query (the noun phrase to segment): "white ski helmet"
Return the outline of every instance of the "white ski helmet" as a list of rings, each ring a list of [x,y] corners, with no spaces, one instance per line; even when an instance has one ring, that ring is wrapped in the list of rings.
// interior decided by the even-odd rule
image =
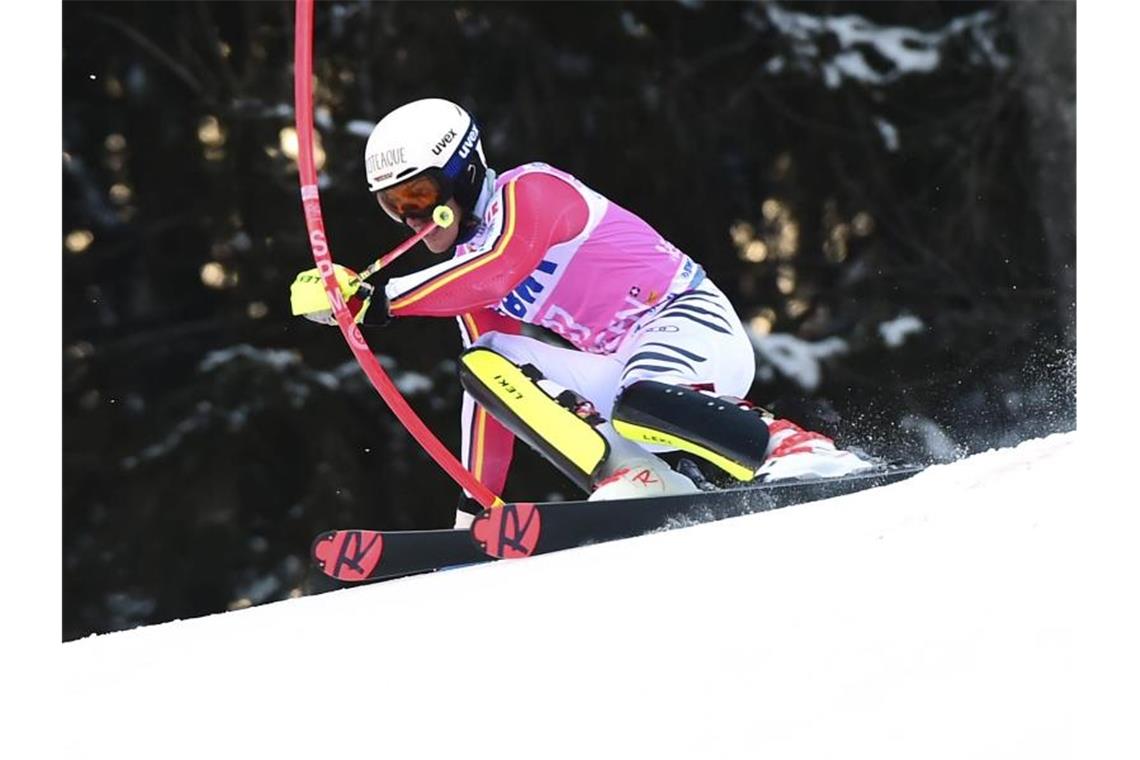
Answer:
[[[475,207],[486,173],[486,164],[481,145],[480,130],[471,115],[457,104],[444,99],[430,98],[411,102],[395,109],[378,122],[371,132],[365,148],[366,177],[369,187],[387,213],[399,222],[408,216],[430,215],[434,207],[454,197],[466,215]]]

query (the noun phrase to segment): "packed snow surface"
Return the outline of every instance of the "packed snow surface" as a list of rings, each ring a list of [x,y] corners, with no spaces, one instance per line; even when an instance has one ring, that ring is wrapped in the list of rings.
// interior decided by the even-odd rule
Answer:
[[[502,562],[378,584],[63,644],[62,741],[71,758],[363,757],[407,758],[688,757],[1056,758],[1070,756],[1071,612],[1064,603],[1072,529],[1080,520],[1075,479],[1061,477],[1077,455],[1076,434],[1070,432],[932,468],[908,481],[836,499],[520,561]]]

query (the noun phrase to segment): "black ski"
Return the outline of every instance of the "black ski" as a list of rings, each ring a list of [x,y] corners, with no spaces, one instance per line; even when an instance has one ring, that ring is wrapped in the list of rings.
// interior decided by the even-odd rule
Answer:
[[[452,566],[473,564],[492,560],[472,541],[470,532],[465,529],[452,529],[409,531],[383,531],[350,529],[328,531],[316,536],[311,551],[313,561],[325,574],[342,581],[354,582],[367,580],[398,577],[429,572]]]
[[[811,481],[790,480],[739,488],[647,499],[588,502],[517,503],[482,512],[471,529],[473,537],[486,553],[497,558],[514,558],[552,552],[583,545],[631,537],[651,532],[707,522],[840,496],[906,479],[922,471],[922,467],[902,467]]]
[[[330,577],[349,582],[404,576],[489,561],[493,558],[514,558],[557,551],[578,546],[631,537],[650,532],[706,522],[839,496],[903,480],[920,472],[922,467],[902,467],[821,480],[789,481],[658,498],[595,502],[512,503],[480,514],[470,531],[463,529],[414,531],[336,530],[319,534],[312,546],[313,561]]]

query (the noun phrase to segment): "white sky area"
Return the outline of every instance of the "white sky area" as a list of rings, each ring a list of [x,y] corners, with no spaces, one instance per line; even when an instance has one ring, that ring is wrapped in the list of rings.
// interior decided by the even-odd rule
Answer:
[[[0,53],[6,71],[3,131],[8,272],[4,329],[4,511],[9,563],[5,587],[0,755],[23,758],[84,757],[232,757],[313,757],[312,752],[390,757],[429,757],[411,742],[464,744],[454,757],[558,757],[590,744],[593,757],[752,757],[765,742],[774,758],[821,756],[831,731],[848,740],[838,757],[881,757],[925,743],[912,757],[1018,757],[1122,758],[1140,757],[1136,607],[1135,399],[1136,182],[1135,117],[1125,91],[1138,22],[1136,4],[1082,2],[1078,22],[1079,431],[1076,456],[1040,453],[1050,468],[1020,462],[967,487],[944,474],[909,507],[871,494],[560,555],[335,593],[66,645],[61,645],[61,303],[61,3],[25,3]],[[979,563],[1005,569],[971,598],[963,589],[982,585]],[[828,628],[811,627],[827,610],[810,613],[812,599],[833,601]],[[513,602],[536,613],[487,619]],[[887,559],[919,563],[893,573]],[[688,549],[702,552],[702,562],[683,561]],[[770,573],[734,582],[733,572]],[[733,747],[747,726],[750,745]],[[923,482],[891,486],[913,493]],[[776,547],[773,534],[798,544]],[[888,611],[898,627],[877,622]],[[774,555],[797,563],[776,568]]]

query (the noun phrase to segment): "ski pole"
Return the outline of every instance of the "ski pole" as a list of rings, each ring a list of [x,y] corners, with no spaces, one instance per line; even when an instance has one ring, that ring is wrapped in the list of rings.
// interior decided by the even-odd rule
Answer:
[[[359,276],[362,281],[386,266],[397,258],[425,237],[438,228],[448,228],[454,221],[454,214],[450,208],[444,205],[439,205],[433,210],[431,223],[412,237],[400,244],[394,249],[381,257],[363,271]]]

